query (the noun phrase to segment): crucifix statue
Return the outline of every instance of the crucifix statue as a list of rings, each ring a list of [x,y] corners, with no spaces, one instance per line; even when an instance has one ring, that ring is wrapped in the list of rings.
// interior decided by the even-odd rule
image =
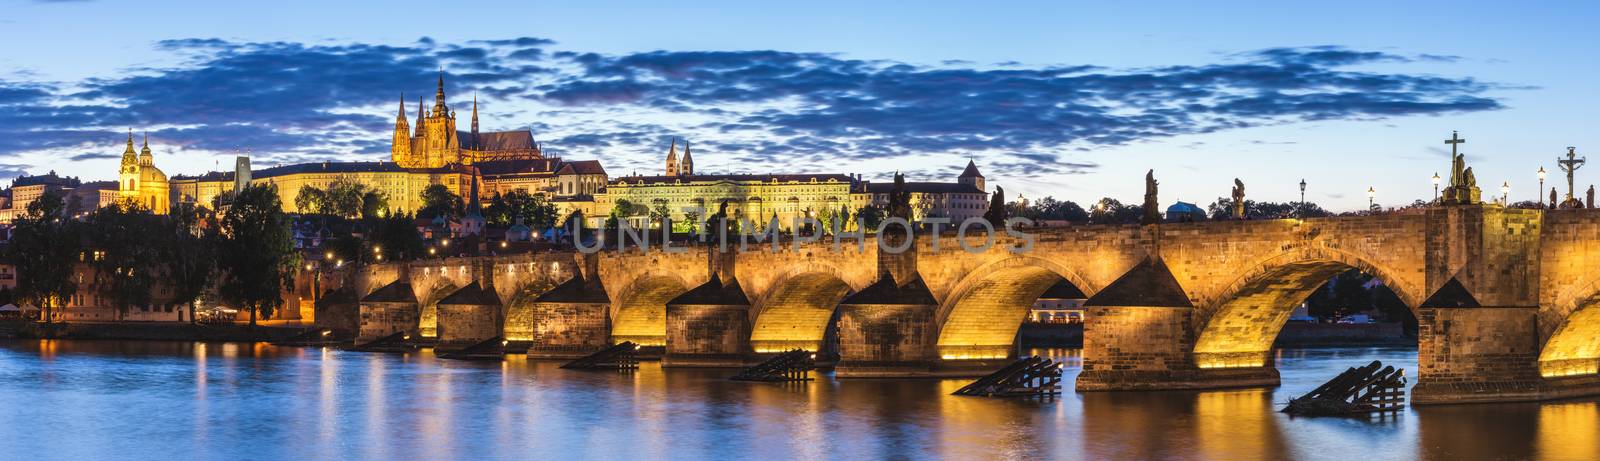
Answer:
[[[1565,198],[1570,201],[1575,199],[1574,172],[1586,163],[1586,158],[1577,158],[1575,152],[1575,147],[1568,147],[1567,158],[1563,159],[1558,158],[1558,163],[1566,175],[1569,186],[1569,190]]]
[[[1444,141],[1447,144],[1451,146],[1451,159],[1452,163],[1451,167],[1450,186],[1460,186],[1463,181],[1464,158],[1458,151],[1459,144],[1466,143],[1465,139],[1459,137],[1458,131],[1452,131],[1452,138]]]
[[[1445,188],[1440,198],[1440,203],[1446,205],[1476,204],[1480,202],[1480,192],[1476,185],[1471,168],[1466,166],[1464,155],[1459,152],[1459,145],[1467,141],[1460,137],[1458,132],[1453,131],[1451,138],[1443,141],[1451,147],[1451,164],[1449,186]]]

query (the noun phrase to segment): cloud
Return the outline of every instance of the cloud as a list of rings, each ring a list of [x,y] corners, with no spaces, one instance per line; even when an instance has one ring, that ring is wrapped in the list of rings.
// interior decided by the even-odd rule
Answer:
[[[770,163],[837,169],[843,161],[977,157],[986,171],[1025,177],[1082,173],[1099,167],[1086,150],[1168,137],[1310,121],[1369,120],[1496,110],[1504,105],[1489,92],[1507,87],[1474,79],[1358,69],[1365,64],[1448,64],[1458,57],[1426,54],[1411,55],[1328,46],[1271,48],[1227,55],[1213,64],[1118,69],[1091,65],[1042,66],[1011,62],[988,66],[960,60],[929,64],[853,59],[826,53],[775,51],[657,51],[611,54],[556,49],[553,41],[535,37],[444,43],[425,37],[409,44],[242,42],[211,38],[165,40],[154,47],[181,58],[178,65],[138,69],[82,82],[0,81],[0,160],[46,149],[116,144],[124,127],[149,128],[156,139],[186,148],[214,151],[249,149],[275,160],[377,158],[386,152],[403,91],[408,121],[414,121],[419,94],[431,108],[437,69],[445,68],[452,109],[467,112],[471,93],[480,98],[486,130],[536,126],[536,136],[562,155],[612,159],[624,165],[654,165],[668,135],[691,137],[704,165],[712,152],[726,165],[749,165],[765,171]],[[505,120],[506,113],[529,113],[529,120]]]

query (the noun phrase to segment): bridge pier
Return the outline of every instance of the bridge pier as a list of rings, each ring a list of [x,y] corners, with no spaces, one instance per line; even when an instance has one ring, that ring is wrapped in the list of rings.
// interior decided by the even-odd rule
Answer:
[[[438,304],[437,322],[438,342],[437,350],[445,350],[463,348],[501,335],[501,314],[502,304],[497,295],[492,289],[487,289],[475,281],[443,299]]]
[[[406,333],[416,337],[419,333],[420,309],[411,285],[406,279],[399,279],[362,298],[359,304],[360,313],[359,330],[355,343],[359,345],[398,333]]]
[[[838,378],[880,378],[936,376],[937,324],[935,316],[939,306],[920,276],[900,287],[892,277],[883,277],[876,283],[844,299],[839,305],[838,331],[840,360],[834,369]]]
[[[525,354],[532,359],[566,359],[582,357],[606,348],[610,343],[609,317],[611,301],[597,279],[590,279],[580,272],[551,290],[540,295],[531,302],[529,309],[532,320],[530,344]]]
[[[1083,391],[1196,389],[1237,387],[1276,386],[1279,382],[1279,375],[1264,353],[1218,354],[1197,358],[1193,352],[1197,337],[1195,322],[1196,309],[1163,261],[1154,257],[1146,259],[1086,302],[1088,310],[1084,336],[1084,354],[1082,370],[1076,381],[1076,390]]]
[[[709,281],[667,302],[666,307],[666,342],[662,365],[669,367],[698,367],[731,368],[742,367],[751,363],[748,338],[750,329],[749,314],[752,306],[735,278],[725,285],[719,275],[714,273]]]

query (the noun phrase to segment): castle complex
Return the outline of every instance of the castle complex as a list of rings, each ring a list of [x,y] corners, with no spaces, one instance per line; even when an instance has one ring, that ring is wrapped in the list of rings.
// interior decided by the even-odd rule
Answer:
[[[325,190],[337,180],[355,181],[384,195],[390,207],[412,213],[423,207],[421,192],[431,185],[442,185],[464,199],[476,192],[485,199],[516,190],[542,196],[554,203],[562,217],[581,211],[591,225],[600,225],[616,211],[633,224],[646,225],[664,209],[675,222],[687,223],[697,216],[686,208],[702,207],[701,218],[727,203],[731,215],[757,222],[762,231],[774,216],[787,231],[795,218],[852,217],[863,205],[885,206],[891,183],[869,183],[856,174],[698,174],[689,144],[674,139],[667,150],[663,175],[610,177],[598,161],[546,157],[529,130],[482,132],[475,97],[468,131],[458,130],[456,113],[447,102],[441,72],[431,109],[419,98],[413,127],[402,96],[395,120],[390,161],[305,163],[252,169],[248,157],[238,157],[234,170],[168,177],[157,165],[147,137],[141,150],[135,151],[131,130],[122,156],[117,182],[85,183],[52,175],[19,178],[7,195],[0,196],[0,225],[24,213],[26,203],[47,189],[77,193],[82,208],[91,209],[118,201],[135,203],[157,214],[166,214],[176,202],[214,207],[218,197],[249,184],[275,185],[286,212],[299,213],[295,198],[305,186]],[[954,220],[982,216],[989,203],[984,179],[971,161],[956,182],[907,182],[915,219],[944,216]],[[632,205],[620,211],[618,204]]]

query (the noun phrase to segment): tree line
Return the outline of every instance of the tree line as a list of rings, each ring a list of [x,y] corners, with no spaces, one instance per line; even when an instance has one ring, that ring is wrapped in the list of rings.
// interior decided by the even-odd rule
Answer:
[[[157,215],[133,202],[122,201],[97,209],[82,219],[74,219],[60,191],[46,191],[14,221],[11,240],[1,251],[17,267],[16,299],[39,306],[47,322],[84,287],[100,294],[121,318],[133,307],[150,305],[159,295],[172,304],[189,307],[189,320],[194,321],[194,303],[208,296],[249,311],[252,326],[259,316],[270,319],[283,302],[279,292],[293,288],[295,269],[301,261],[294,248],[289,223],[273,186],[258,184],[233,193],[221,214],[193,204],[179,203],[166,215]],[[87,271],[89,278],[79,278],[80,271]]]

